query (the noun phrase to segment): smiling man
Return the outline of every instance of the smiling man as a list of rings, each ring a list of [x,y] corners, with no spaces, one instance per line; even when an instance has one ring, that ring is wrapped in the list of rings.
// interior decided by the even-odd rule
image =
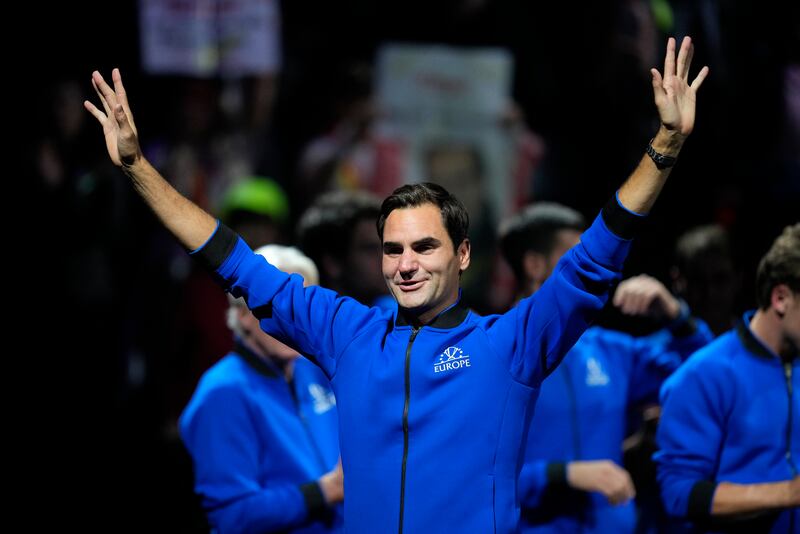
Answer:
[[[85,106],[102,124],[110,157],[130,178],[137,191],[165,225],[198,261],[206,265],[231,295],[244,297],[263,330],[316,362],[330,379],[337,400],[345,491],[345,525],[348,532],[516,532],[519,515],[516,481],[530,418],[542,380],[552,371],[606,301],[610,287],[619,278],[635,229],[654,203],[683,144],[694,127],[695,94],[708,72],[705,67],[691,84],[687,81],[693,46],[686,37],[676,58],[674,39],[668,41],[663,75],[652,69],[654,97],[662,124],[636,169],[573,248],[566,253],[542,288],[503,315],[481,317],[459,304],[459,274],[469,267],[468,215],[460,202],[443,188],[428,183],[402,186],[383,202],[377,225],[383,248],[382,272],[398,304],[394,310],[373,309],[321,287],[304,287],[302,278],[281,272],[251,250],[240,237],[175,191],[142,155],[120,73],[114,70],[112,89],[96,71],[92,78],[105,112],[86,101]]]

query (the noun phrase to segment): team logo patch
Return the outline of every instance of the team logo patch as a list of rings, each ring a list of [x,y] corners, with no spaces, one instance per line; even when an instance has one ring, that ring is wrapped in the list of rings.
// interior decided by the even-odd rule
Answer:
[[[434,372],[437,373],[460,369],[466,367],[470,367],[470,356],[463,353],[462,349],[456,346],[452,346],[447,348],[440,354],[438,359],[434,365]]]
[[[333,393],[320,385],[315,383],[313,383],[308,385],[309,392],[313,400],[313,410],[315,414],[322,414],[333,408],[337,404]]]
[[[587,361],[587,365],[586,384],[589,386],[604,386],[609,383],[610,379],[598,361],[594,357],[589,357]]]

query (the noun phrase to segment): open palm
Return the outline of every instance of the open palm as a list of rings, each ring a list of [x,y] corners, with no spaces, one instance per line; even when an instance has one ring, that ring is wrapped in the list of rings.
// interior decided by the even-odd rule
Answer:
[[[708,67],[703,67],[693,81],[689,84],[688,76],[694,50],[691,40],[688,36],[683,39],[676,61],[675,54],[676,43],[674,38],[669,38],[667,46],[663,77],[657,69],[651,69],[655,103],[658,110],[661,122],[665,128],[686,137],[692,132],[695,120],[696,98],[696,93],[706,77],[709,71]]]
[[[84,107],[96,118],[103,128],[107,150],[112,161],[116,166],[130,165],[138,158],[141,153],[136,130],[119,70],[115,68],[112,72],[113,89],[107,84],[98,71],[92,73],[92,84],[99,97],[105,112],[98,109],[95,105],[88,101],[84,101]]]

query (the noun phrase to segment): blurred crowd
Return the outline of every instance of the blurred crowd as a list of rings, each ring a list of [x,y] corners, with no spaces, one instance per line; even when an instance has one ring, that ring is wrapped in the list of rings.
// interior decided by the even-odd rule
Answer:
[[[377,200],[405,179],[405,153],[387,145],[379,127],[387,114],[378,91],[378,54],[387,43],[444,44],[455,50],[504,49],[512,57],[513,73],[506,105],[494,118],[507,144],[507,174],[498,177],[469,144],[454,142],[429,146],[417,179],[444,184],[463,200],[473,218],[470,237],[481,252],[463,283],[465,301],[482,315],[507,310],[517,297],[513,271],[502,261],[497,222],[524,205],[554,200],[591,218],[636,163],[658,120],[648,95],[649,68],[661,65],[660,46],[666,35],[693,35],[699,52],[695,64],[711,66],[700,123],[647,227],[648,239],[637,242],[626,265],[626,276],[647,272],[673,291],[718,335],[753,304],[755,265],[784,226],[797,220],[800,206],[800,40],[797,17],[783,17],[755,2],[628,0],[587,5],[471,0],[402,3],[402,7],[362,1],[326,2],[270,2],[276,20],[268,40],[277,60],[251,72],[198,74],[149,70],[142,38],[146,2],[121,2],[115,43],[97,44],[96,33],[116,24],[103,13],[88,13],[37,88],[36,131],[24,156],[27,176],[48,220],[41,245],[47,249],[46,304],[58,323],[49,328],[44,346],[62,349],[48,364],[55,372],[43,384],[57,393],[51,432],[60,436],[54,462],[72,479],[89,476],[101,495],[108,487],[116,497],[102,497],[123,530],[132,527],[173,531],[202,529],[205,521],[192,492],[191,464],[179,441],[177,422],[202,374],[234,346],[226,321],[227,297],[156,222],[106,157],[95,126],[83,107],[92,70],[120,67],[138,104],[137,121],[146,126],[144,153],[177,190],[239,232],[253,249],[269,243],[297,246],[318,265],[321,284],[368,303],[391,305],[379,270],[380,246],[373,224]],[[610,308],[602,324],[637,337],[656,331],[653,321],[628,319]],[[512,192],[508,213],[493,213],[485,192],[498,182]],[[347,227],[318,235],[314,226],[327,217]],[[55,20],[46,26],[55,36],[68,33]],[[609,134],[597,139],[586,138],[590,125]]]

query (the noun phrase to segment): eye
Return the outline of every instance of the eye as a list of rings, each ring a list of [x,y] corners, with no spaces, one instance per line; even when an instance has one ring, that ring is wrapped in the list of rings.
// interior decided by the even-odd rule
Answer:
[[[402,247],[398,246],[390,245],[383,245],[383,254],[389,256],[397,256],[402,254]]]

